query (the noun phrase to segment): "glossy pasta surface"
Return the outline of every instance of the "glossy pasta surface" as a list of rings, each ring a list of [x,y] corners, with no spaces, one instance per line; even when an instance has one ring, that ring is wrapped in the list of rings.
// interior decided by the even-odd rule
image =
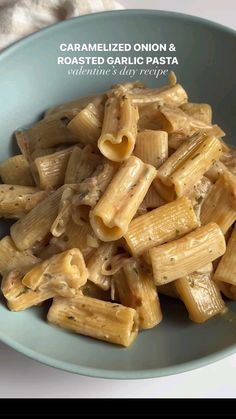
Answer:
[[[177,82],[175,75],[170,74],[169,84],[160,88],[150,89],[140,82],[129,82],[115,85],[102,94],[79,99],[48,109],[41,120],[28,129],[16,132],[16,140],[21,152],[0,163],[0,217],[15,219],[9,234],[0,240],[0,258],[1,290],[10,311],[19,311],[51,300],[47,318],[50,325],[128,348],[143,330],[158,327],[163,318],[161,293],[176,298],[185,305],[190,321],[200,324],[226,311],[225,296],[236,300],[236,175],[235,152],[221,139],[226,133],[217,125],[212,123],[214,112],[209,104],[191,102],[183,86]]]

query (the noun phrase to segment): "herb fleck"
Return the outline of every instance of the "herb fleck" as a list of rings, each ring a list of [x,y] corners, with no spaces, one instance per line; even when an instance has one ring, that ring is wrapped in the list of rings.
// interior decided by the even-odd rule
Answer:
[[[190,286],[193,287],[194,287],[194,279],[192,278],[188,281],[190,282]]]
[[[190,159],[193,160],[199,156],[201,154],[199,153],[196,154]]]
[[[79,198],[82,199],[83,199],[87,196],[88,192],[87,191],[85,192],[80,192],[79,194]]]
[[[196,198],[196,201],[199,205],[203,200],[203,196],[198,196],[200,197]]]
[[[45,279],[50,279],[54,276],[49,273],[44,273],[43,276]]]
[[[20,291],[18,295],[15,297],[18,298],[22,295],[26,293],[28,291],[25,289],[21,291]]]
[[[67,117],[65,116],[61,118],[61,121],[66,127],[70,121],[71,120]]]

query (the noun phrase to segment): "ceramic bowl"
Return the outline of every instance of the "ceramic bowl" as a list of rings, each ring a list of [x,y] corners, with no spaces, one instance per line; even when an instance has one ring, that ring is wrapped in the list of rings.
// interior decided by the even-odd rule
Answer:
[[[214,111],[214,119],[227,133],[227,141],[234,143],[236,130],[236,53],[236,33],[232,30],[209,21],[194,17],[170,12],[136,10],[128,10],[95,14],[68,20],[38,32],[13,45],[0,54],[0,104],[1,122],[0,131],[1,139],[0,158],[4,159],[18,152],[12,133],[18,128],[26,126],[37,120],[48,107],[82,96],[105,90],[115,83],[129,79],[127,75],[115,75],[111,73],[107,75],[69,75],[68,70],[77,67],[68,65],[57,65],[57,56],[80,55],[73,52],[62,53],[59,48],[60,43],[174,43],[179,65],[161,66],[174,70],[189,94],[190,101],[211,103]],[[217,317],[201,325],[195,324],[189,320],[184,305],[177,301],[161,297],[163,320],[161,324],[152,330],[141,332],[133,346],[126,349],[71,333],[50,325],[46,321],[47,307],[33,308],[23,312],[13,313],[9,311],[1,296],[0,307],[0,340],[26,355],[45,364],[76,373],[92,376],[111,378],[145,378],[174,374],[205,365],[233,353],[236,347],[236,330],[235,326],[236,302],[228,302],[230,315]],[[140,78],[152,87],[164,84],[166,80],[163,76],[158,79],[150,74]],[[1,235],[7,234],[10,222],[1,220]],[[123,54],[113,51],[99,54],[105,57],[110,56],[119,56]],[[83,52],[83,56],[93,56],[92,52]],[[157,52],[146,52],[150,56],[156,56]],[[130,52],[130,58],[140,54]],[[131,64],[126,69],[134,68]]]

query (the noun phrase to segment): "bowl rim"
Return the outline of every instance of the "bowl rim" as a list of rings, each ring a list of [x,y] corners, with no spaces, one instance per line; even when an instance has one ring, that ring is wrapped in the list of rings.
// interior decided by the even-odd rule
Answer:
[[[117,370],[97,368],[87,367],[82,366],[68,362],[62,361],[35,351],[23,345],[18,343],[13,339],[0,334],[0,341],[20,353],[33,360],[45,365],[68,372],[84,376],[108,379],[128,380],[129,379],[144,379],[161,377],[174,375],[194,370],[212,364],[236,353],[236,344],[232,344],[227,348],[217,351],[214,353],[186,362],[167,367],[144,369],[138,369],[134,371],[128,370]]]
[[[185,19],[191,22],[198,22],[202,24],[228,33],[235,36],[236,34],[236,30],[220,23],[207,19],[201,17],[183,13],[172,11],[161,10],[155,9],[122,9],[118,10],[103,11],[74,17],[60,22],[55,23],[39,30],[15,41],[8,46],[4,48],[0,52],[0,59],[6,55],[13,53],[13,49],[23,46],[23,44],[27,45],[27,44],[35,39],[39,38],[45,34],[43,33],[51,32],[61,26],[62,27],[72,24],[77,20],[90,20],[96,18],[113,16],[115,17],[119,15],[142,15],[146,16],[150,15],[151,17],[154,15],[166,17],[181,18]]]
[[[230,345],[226,348],[217,351],[211,354],[197,358],[191,361],[181,363],[167,367],[144,369],[138,369],[134,371],[128,370],[117,370],[94,368],[86,367],[56,359],[38,352],[17,342],[13,338],[6,336],[0,332],[0,341],[31,359],[55,368],[74,373],[86,376],[113,379],[145,379],[173,375],[200,368],[220,360],[235,353],[236,351],[236,343]],[[53,32],[59,28],[67,27],[71,25],[74,25],[75,21],[90,21],[95,19],[114,18],[118,16],[148,16],[153,17],[153,15],[181,19],[183,19],[189,22],[199,23],[208,27],[216,29],[234,36],[236,36],[236,30],[216,22],[192,15],[176,12],[162,10],[144,9],[126,9],[122,10],[117,10],[93,13],[86,15],[79,16],[51,25],[25,37],[13,43],[9,46],[3,49],[0,53],[0,62],[9,55],[14,54],[15,50],[25,46],[35,40]]]

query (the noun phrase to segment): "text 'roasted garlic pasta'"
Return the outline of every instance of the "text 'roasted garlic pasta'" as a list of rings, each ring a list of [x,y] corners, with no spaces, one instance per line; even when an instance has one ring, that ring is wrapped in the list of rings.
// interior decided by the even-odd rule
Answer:
[[[201,323],[226,311],[224,296],[236,300],[236,153],[223,141],[224,131],[212,121],[212,107],[207,103],[191,103],[184,87],[178,84],[174,74],[170,74],[170,85],[152,89],[140,82],[117,84],[104,93],[79,99],[49,109],[41,120],[28,129],[16,131],[16,139],[21,153],[0,163],[0,217],[15,219],[9,234],[0,240],[0,256],[1,290],[11,311],[24,310],[52,299],[47,319],[52,324],[80,334],[127,347],[132,344],[140,331],[158,326],[162,319],[162,301],[159,294],[179,299],[185,306],[191,321]]]

